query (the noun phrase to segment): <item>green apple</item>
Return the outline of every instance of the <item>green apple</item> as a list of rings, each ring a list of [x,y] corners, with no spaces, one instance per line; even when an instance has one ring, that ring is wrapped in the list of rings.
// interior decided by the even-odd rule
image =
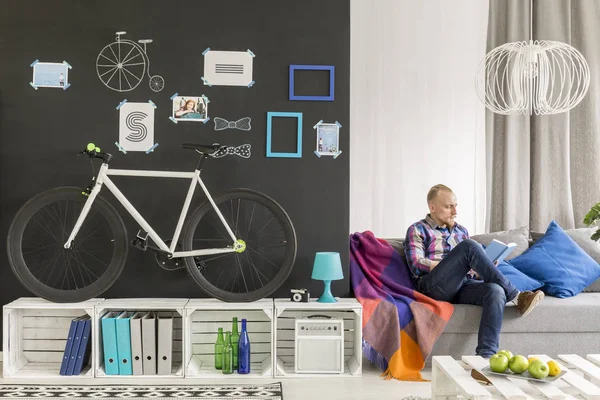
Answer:
[[[532,362],[527,369],[530,375],[535,378],[540,379],[545,379],[549,374],[549,366],[544,362],[538,359]]]
[[[520,374],[528,370],[529,363],[528,359],[522,355],[515,355],[509,359],[509,369],[513,372],[517,374]]]
[[[504,373],[508,367],[508,363],[509,361],[507,357],[503,354],[495,354],[490,357],[489,361],[490,369],[495,372]]]
[[[501,350],[496,353],[498,354],[502,354],[506,356],[509,361],[513,356],[513,355],[510,351],[506,350]]]

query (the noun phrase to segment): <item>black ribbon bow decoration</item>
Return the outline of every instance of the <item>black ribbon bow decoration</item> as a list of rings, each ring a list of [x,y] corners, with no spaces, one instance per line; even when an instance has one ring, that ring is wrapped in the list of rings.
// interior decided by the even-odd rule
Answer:
[[[247,131],[251,129],[251,117],[244,117],[236,121],[232,121],[230,122],[224,119],[219,117],[215,117],[214,120],[215,126],[214,130],[222,130],[230,128],[233,129],[237,129]]]

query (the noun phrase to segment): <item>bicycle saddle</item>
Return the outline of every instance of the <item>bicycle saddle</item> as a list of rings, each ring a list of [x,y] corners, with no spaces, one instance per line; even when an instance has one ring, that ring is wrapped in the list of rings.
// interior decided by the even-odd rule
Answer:
[[[200,153],[209,155],[210,156],[214,154],[219,150],[223,148],[227,148],[227,145],[223,145],[216,143],[210,145],[200,144],[186,143],[182,143],[181,146],[184,149],[196,150]]]

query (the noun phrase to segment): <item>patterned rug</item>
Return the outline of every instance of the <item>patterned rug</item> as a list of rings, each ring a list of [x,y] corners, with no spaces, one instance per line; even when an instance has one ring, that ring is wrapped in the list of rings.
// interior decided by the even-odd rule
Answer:
[[[233,399],[256,400],[282,400],[282,389],[281,382],[261,385],[243,384],[204,385],[168,386],[98,385],[90,386],[74,385],[0,385],[0,398],[41,399],[127,399],[133,400],[140,399],[206,399],[225,400]]]

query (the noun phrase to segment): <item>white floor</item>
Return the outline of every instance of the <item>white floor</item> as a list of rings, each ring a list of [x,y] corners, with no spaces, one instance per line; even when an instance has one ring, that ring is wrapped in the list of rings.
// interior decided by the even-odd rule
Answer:
[[[322,399],[331,400],[344,399],[371,400],[394,399],[398,400],[407,396],[417,396],[431,398],[431,382],[406,382],[395,380],[386,380],[380,376],[381,372],[367,360],[363,358],[363,376],[359,378],[345,378],[279,379],[273,378],[258,380],[252,380],[252,383],[269,383],[278,381],[282,382],[284,400],[318,400]],[[178,385],[198,383],[208,383],[203,381],[183,382],[179,379],[153,381],[145,379],[135,384],[159,384]],[[210,383],[248,383],[248,380],[231,378],[215,381]],[[97,380],[78,379],[74,384],[98,384]],[[0,384],[18,383],[18,380],[5,380],[0,377]],[[431,370],[425,370],[422,375],[426,379],[431,379]],[[57,384],[53,381],[36,381],[35,384]],[[109,380],[103,380],[102,384],[113,383]],[[115,384],[122,384],[123,380],[115,380]]]

